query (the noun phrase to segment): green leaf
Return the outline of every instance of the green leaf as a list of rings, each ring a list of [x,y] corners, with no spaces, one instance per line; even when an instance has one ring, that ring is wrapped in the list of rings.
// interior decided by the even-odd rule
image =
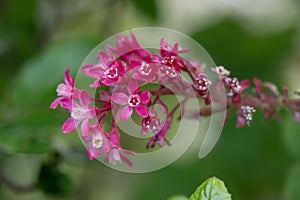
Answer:
[[[166,200],[188,200],[188,198],[186,196],[182,195],[175,195],[171,197]]]
[[[224,182],[217,178],[216,177],[212,177],[207,180],[200,186],[197,189],[194,193],[190,198],[190,200],[231,200],[231,194],[229,194],[227,189],[225,186]]]
[[[300,192],[299,188],[300,182],[300,164],[296,164],[291,170],[289,174],[287,179],[286,190],[285,189],[286,195],[286,199],[289,200],[299,200],[300,198]]]

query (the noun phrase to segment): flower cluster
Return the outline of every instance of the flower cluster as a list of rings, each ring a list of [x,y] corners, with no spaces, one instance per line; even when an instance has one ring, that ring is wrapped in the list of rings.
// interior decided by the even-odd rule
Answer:
[[[155,147],[156,145],[163,146],[164,144],[171,145],[167,138],[168,132],[175,119],[180,120],[186,115],[184,105],[191,97],[203,100],[205,106],[195,113],[192,118],[203,117],[213,114],[210,107],[212,95],[221,94],[223,86],[226,98],[226,111],[236,110],[237,116],[237,127],[250,126],[253,118],[254,112],[259,109],[264,110],[266,119],[273,117],[278,118],[280,109],[284,107],[290,109],[296,121],[300,124],[300,99],[289,99],[287,88],[283,88],[283,95],[281,95],[276,86],[270,83],[262,83],[259,79],[254,79],[255,90],[253,95],[244,92],[252,83],[248,80],[240,81],[235,77],[230,77],[230,71],[221,66],[210,68],[217,78],[214,84],[206,72],[205,64],[185,59],[182,55],[190,50],[181,49],[178,43],[172,44],[162,39],[160,45],[160,50],[158,54],[150,52],[141,46],[132,32],[129,37],[118,35],[116,46],[107,46],[105,50],[99,52],[97,63],[85,65],[81,69],[83,74],[93,80],[89,87],[99,90],[100,96],[92,97],[85,90],[81,90],[75,87],[74,80],[71,76],[68,68],[65,73],[65,83],[58,84],[57,91],[58,98],[53,101],[50,108],[55,109],[59,106],[68,111],[71,115],[62,126],[62,133],[70,133],[80,127],[81,137],[88,147],[88,156],[92,160],[103,156],[107,162],[114,164],[124,162],[131,166],[131,161],[123,154],[134,155],[133,151],[122,149],[120,141],[120,133],[117,126],[117,121],[125,121],[131,119],[134,112],[142,119],[140,132],[142,136],[152,134],[145,148]],[[186,98],[172,108],[166,105],[161,97],[165,95],[180,95]],[[141,86],[152,83],[161,84],[160,89],[143,90]],[[118,110],[115,118],[111,120],[108,116],[114,109]],[[162,116],[158,115],[154,108],[155,104],[159,106]],[[104,123],[111,125],[107,131],[103,128]],[[181,109],[180,116],[175,118],[176,110]],[[190,79],[182,78],[183,74],[187,75]],[[172,84],[176,86],[172,90]]]

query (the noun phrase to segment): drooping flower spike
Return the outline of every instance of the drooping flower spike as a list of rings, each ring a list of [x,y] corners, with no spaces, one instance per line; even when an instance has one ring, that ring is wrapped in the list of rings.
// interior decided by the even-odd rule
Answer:
[[[62,132],[69,133],[80,127],[81,137],[88,148],[88,156],[91,160],[102,158],[112,164],[118,164],[124,162],[132,166],[130,159],[125,154],[132,156],[136,154],[132,151],[123,149],[120,142],[121,137],[116,124],[116,120],[124,121],[130,119],[134,110],[141,119],[140,132],[142,136],[152,135],[145,147],[150,148],[157,146],[172,145],[168,139],[168,133],[173,123],[185,117],[196,119],[214,114],[211,105],[211,94],[215,98],[222,95],[222,88],[225,88],[226,103],[225,112],[234,111],[237,116],[237,127],[251,126],[256,110],[262,110],[265,114],[265,119],[273,118],[278,119],[282,108],[289,109],[296,121],[300,124],[300,98],[291,99],[287,88],[283,87],[282,93],[274,84],[254,78],[252,87],[250,80],[240,80],[236,77],[232,76],[230,71],[222,66],[216,66],[210,69],[216,75],[216,81],[212,81],[206,72],[207,68],[206,64],[198,60],[188,60],[181,56],[190,50],[183,50],[178,43],[172,44],[161,38],[159,53],[153,53],[142,47],[132,31],[128,37],[120,35],[117,38],[116,46],[106,46],[105,50],[99,52],[97,62],[86,65],[81,68],[82,73],[91,81],[90,87],[97,89],[96,96],[92,99],[86,91],[75,88],[73,79],[68,68],[65,72],[64,83],[59,84],[57,88],[57,97],[49,107],[55,109],[59,106],[68,111],[71,115],[62,126]],[[198,110],[189,111],[184,107],[189,98],[197,98],[203,100],[206,105]],[[162,97],[168,95],[184,96],[184,100],[171,109]],[[142,90],[143,84],[157,83],[173,85],[173,91],[162,85],[159,89],[147,90]],[[117,119],[112,119],[108,117],[114,106],[118,107]],[[158,115],[154,109],[154,105],[158,105],[165,118]],[[106,123],[111,125],[109,130],[104,131],[102,126]],[[114,92],[114,88],[118,84],[122,85],[121,90]],[[182,79],[182,75],[186,75],[190,80]],[[178,117],[176,111],[181,107],[181,111]]]

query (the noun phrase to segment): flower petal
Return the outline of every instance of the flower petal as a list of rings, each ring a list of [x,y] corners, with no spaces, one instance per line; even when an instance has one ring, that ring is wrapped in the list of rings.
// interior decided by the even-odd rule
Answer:
[[[112,101],[120,105],[124,105],[128,104],[128,96],[123,93],[114,93],[113,95],[112,93],[111,99]]]
[[[150,100],[150,92],[148,91],[144,91],[139,94],[141,101],[142,104],[147,104]]]
[[[133,109],[129,106],[127,106],[123,108],[120,113],[120,120],[124,121],[130,118],[132,114]]]
[[[86,142],[90,142],[91,138],[92,137],[88,134],[90,129],[89,124],[87,119],[83,120],[81,125],[82,139]]]
[[[88,106],[90,102],[90,98],[87,92],[85,91],[81,91],[80,97],[79,101],[80,100],[81,105],[85,106],[83,107],[88,107]]]
[[[240,93],[250,86],[251,82],[250,80],[244,80],[240,82],[240,83],[241,89],[240,87],[239,93]]]
[[[128,83],[128,90],[129,94],[135,94],[139,88],[139,87],[138,83],[136,79],[133,78],[129,80]]]
[[[67,119],[64,123],[62,127],[63,134],[64,133],[68,133],[72,132],[76,130],[76,125],[74,119],[70,117],[70,118]]]
[[[138,115],[142,117],[146,117],[148,114],[148,112],[147,108],[143,105],[139,105],[136,107],[136,111]]]
[[[94,145],[90,145],[88,149],[88,155],[90,160],[93,160],[100,156],[99,149],[94,147],[92,146]]]
[[[52,109],[56,109],[60,103],[62,99],[65,99],[62,97],[58,97],[60,98],[57,98],[51,103],[50,108]]]
[[[67,68],[65,72],[64,80],[66,84],[73,87],[74,86],[74,82],[73,78],[71,78],[69,74],[70,72],[69,68],[68,70]]]
[[[238,116],[237,118],[237,122],[236,126],[237,128],[241,128],[245,126],[246,122],[245,118],[241,116]]]
[[[61,107],[69,111],[70,112],[72,112],[73,103],[71,99],[67,98],[62,98],[64,99],[61,99],[60,103]],[[74,106],[78,105],[74,103]]]

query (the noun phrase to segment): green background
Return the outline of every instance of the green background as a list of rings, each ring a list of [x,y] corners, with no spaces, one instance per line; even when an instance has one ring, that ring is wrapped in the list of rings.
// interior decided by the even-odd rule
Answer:
[[[73,77],[84,58],[96,45],[108,37],[121,31],[144,26],[157,26],[175,29],[192,37],[206,49],[217,64],[226,66],[236,76],[242,79],[257,77],[263,80],[289,86],[291,93],[299,87],[300,53],[300,6],[298,1],[276,1],[272,4],[247,1],[228,3],[224,1],[206,1],[202,4],[193,0],[187,0],[181,8],[180,1],[129,0],[103,1],[91,0],[87,1],[31,0],[26,1],[2,0],[0,4],[0,114],[0,199],[69,199],[156,200],[165,199],[176,194],[188,196],[208,177],[217,176],[223,180],[234,199],[251,200],[283,199],[300,200],[300,126],[293,120],[288,111],[283,111],[281,123],[273,121],[264,122],[262,112],[258,111],[255,115],[253,126],[240,129],[235,129],[236,117],[235,113],[230,114],[219,141],[211,153],[203,159],[198,159],[195,151],[189,151],[180,159],[166,168],[146,174],[125,174],[108,168],[96,161],[89,161],[86,152],[76,133],[65,135],[61,133],[60,126],[69,115],[60,109],[52,112],[48,107],[55,97],[56,85],[63,81],[63,72],[68,66]]]

